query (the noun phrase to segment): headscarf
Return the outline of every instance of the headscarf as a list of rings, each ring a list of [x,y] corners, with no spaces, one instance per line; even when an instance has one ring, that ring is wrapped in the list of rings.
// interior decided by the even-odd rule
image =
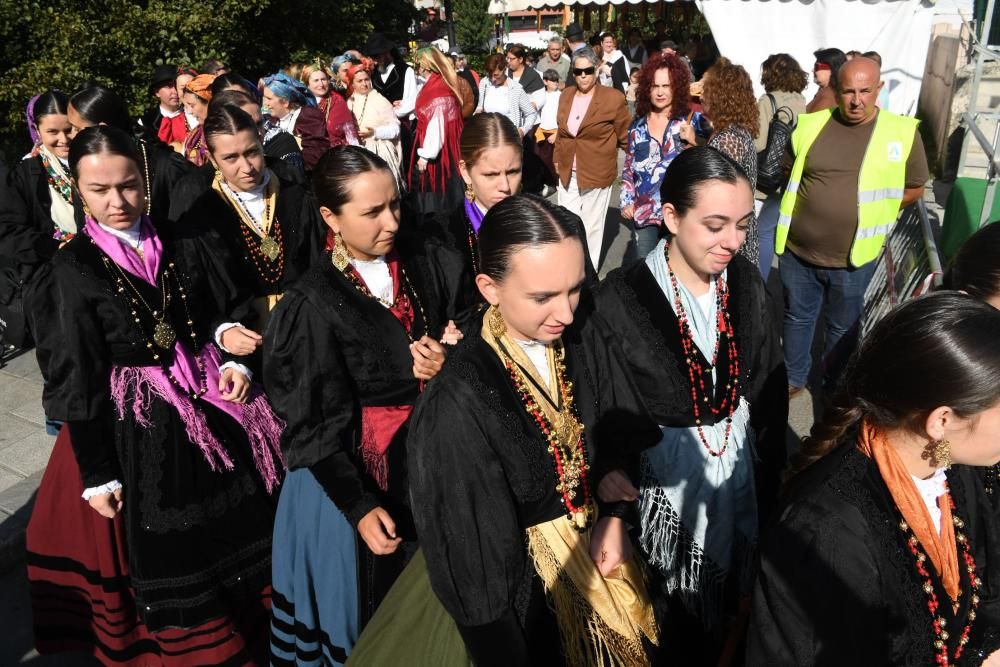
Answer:
[[[353,84],[354,78],[359,71],[367,71],[370,75],[374,68],[374,63],[371,59],[365,58],[361,63],[355,64],[348,68],[346,76],[346,80],[348,96],[353,95]]]
[[[318,104],[306,85],[281,71],[275,74],[264,78],[264,86],[270,89],[277,96],[285,99],[299,106],[309,106],[314,107]]]
[[[38,147],[41,143],[41,139],[34,116],[34,106],[37,100],[41,97],[41,93],[34,96],[28,101],[26,109],[26,116],[29,134],[32,141],[32,145]]]
[[[193,94],[202,100],[207,103],[211,101],[212,97],[211,86],[218,75],[213,74],[199,74],[186,84],[184,90]]]

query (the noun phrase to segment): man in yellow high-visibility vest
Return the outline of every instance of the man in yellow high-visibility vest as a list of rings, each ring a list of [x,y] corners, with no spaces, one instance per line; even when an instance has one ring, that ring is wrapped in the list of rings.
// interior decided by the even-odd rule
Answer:
[[[820,313],[825,312],[825,362],[823,386],[832,389],[857,341],[858,323],[863,310],[865,292],[886,237],[901,210],[921,197],[929,172],[916,120],[878,109],[876,103],[883,84],[877,62],[860,56],[842,65],[836,78],[838,108],[800,115],[784,160],[790,178],[781,202],[775,247],[785,298],[783,345],[791,397],[805,387],[810,373],[813,336]]]

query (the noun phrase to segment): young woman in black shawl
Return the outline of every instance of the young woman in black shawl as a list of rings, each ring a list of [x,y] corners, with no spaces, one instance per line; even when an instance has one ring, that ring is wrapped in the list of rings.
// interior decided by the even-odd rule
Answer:
[[[479,273],[478,234],[485,214],[496,204],[520,190],[522,174],[522,143],[516,128],[508,118],[498,113],[481,113],[470,118],[463,127],[459,147],[460,159],[458,166],[465,185],[465,195],[462,203],[451,212],[438,214],[442,219],[438,223],[448,242],[464,256],[466,265],[471,275]]]
[[[997,516],[982,487],[979,468],[1000,462],[1000,312],[971,296],[948,291],[917,298],[893,310],[863,340],[842,382],[841,393],[814,428],[793,461],[790,482],[775,522],[767,529],[761,551],[761,571],[754,590],[747,656],[749,665],[995,665],[1000,663],[1000,578]]]
[[[640,476],[620,481],[624,499],[633,499],[641,489],[641,544],[654,572],[653,583],[665,593],[666,605],[662,619],[664,664],[712,664],[735,651],[745,627],[759,526],[773,506],[785,460],[787,401],[784,367],[778,338],[770,322],[766,289],[755,266],[738,255],[753,209],[752,187],[736,163],[712,148],[696,147],[681,152],[668,167],[661,189],[664,222],[671,235],[659,242],[644,260],[611,273],[597,290],[597,311],[617,336],[646,405],[663,432],[659,444],[643,453]]]
[[[227,298],[226,317],[216,328],[216,340],[222,348],[237,355],[248,356],[245,362],[255,373],[260,371],[260,354],[255,354],[271,311],[285,290],[322,257],[325,234],[312,194],[301,184],[284,178],[266,166],[258,125],[246,111],[235,105],[214,106],[203,127],[211,162],[216,167],[210,190],[203,193],[178,220],[179,232],[193,241],[188,245],[198,253],[192,260],[202,264]]]
[[[142,159],[131,137],[114,127],[99,126],[82,130],[70,145],[69,168],[87,215],[79,231],[39,273],[35,304],[39,358],[48,375],[43,398],[47,413],[67,423],[56,442],[39,489],[26,537],[37,646],[41,652],[89,651],[106,664],[242,664],[263,659],[269,602],[271,528],[282,471],[279,449],[281,426],[260,390],[252,386],[244,369],[219,353],[209,335],[218,303],[198,266],[186,263],[168,234],[159,231],[146,214]]]
[[[586,292],[585,254],[580,219],[539,197],[524,195],[507,198],[489,210],[480,229],[481,268],[475,282],[489,306],[479,331],[470,331],[418,402],[408,441],[411,493],[421,552],[397,583],[350,658],[351,665],[546,665],[645,665],[657,632],[641,571],[633,560],[627,525],[637,523],[633,501],[598,505],[597,492],[608,471],[634,468],[641,450],[655,443],[660,433],[644,411],[620,359],[615,339],[595,323],[576,319],[575,310]]]
[[[264,379],[277,412],[288,422],[281,442],[289,472],[280,500],[274,540],[274,595],[271,664],[342,664],[361,631],[414,551],[416,536],[409,507],[406,438],[410,414],[424,384],[438,373],[445,358],[441,340],[456,340],[459,334],[450,321],[465,307],[472,283],[458,254],[440,242],[401,237],[400,197],[392,171],[382,159],[360,147],[330,148],[313,171],[313,183],[322,216],[330,230],[330,251],[288,290],[274,312],[264,336]]]

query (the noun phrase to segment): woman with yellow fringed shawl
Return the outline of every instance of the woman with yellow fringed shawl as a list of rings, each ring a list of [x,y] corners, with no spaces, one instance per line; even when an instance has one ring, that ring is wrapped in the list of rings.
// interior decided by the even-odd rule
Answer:
[[[619,360],[617,343],[588,316],[583,234],[579,218],[539,197],[518,194],[499,203],[488,212],[479,231],[480,271],[475,282],[488,305],[480,327],[471,328],[417,403],[407,443],[411,497],[421,550],[404,572],[354,648],[349,665],[646,665],[658,634],[641,569],[633,557],[628,528],[638,522],[636,503],[601,504],[597,489],[606,472],[635,467],[639,451],[656,443],[660,431],[645,412]]]

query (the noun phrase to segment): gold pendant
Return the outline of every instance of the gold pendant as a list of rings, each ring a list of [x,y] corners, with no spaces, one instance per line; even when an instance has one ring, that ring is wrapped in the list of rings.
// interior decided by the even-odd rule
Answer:
[[[161,349],[168,349],[172,347],[176,339],[176,335],[172,326],[164,321],[158,321],[154,328],[153,335],[153,340]]]
[[[280,249],[278,244],[272,236],[263,236],[260,243],[260,249],[262,253],[268,260],[272,262],[276,260],[280,253]]]
[[[570,412],[564,409],[559,414],[554,425],[557,437],[564,446],[569,447],[574,447],[579,440],[582,429],[579,423]]]

